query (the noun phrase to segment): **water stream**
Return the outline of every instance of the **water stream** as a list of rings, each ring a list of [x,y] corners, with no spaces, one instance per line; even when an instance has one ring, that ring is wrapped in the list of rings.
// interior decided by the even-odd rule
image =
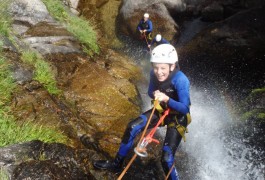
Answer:
[[[176,155],[176,165],[180,175],[181,179],[190,180],[223,180],[227,179],[240,180],[265,180],[265,162],[264,137],[256,138],[263,135],[260,129],[240,121],[232,114],[230,105],[220,89],[215,88],[214,85],[206,85],[210,83],[205,83],[206,87],[201,86],[195,82],[191,82],[191,99],[192,103],[191,110],[192,122],[188,128],[189,132],[187,135],[187,142],[182,142]],[[144,111],[150,108],[150,99],[147,94],[148,81],[149,77],[150,65],[148,58],[148,53],[142,51],[144,44],[138,44],[126,38],[127,44],[125,48],[125,53],[134,58],[137,64],[142,67],[145,78],[146,79],[138,84],[138,88],[142,98],[143,102],[142,110]],[[188,22],[186,26],[187,31],[194,29],[198,26],[203,27],[197,19],[193,22]],[[160,134],[162,140],[165,133],[165,128],[160,128],[158,133]],[[181,37],[181,44],[185,44],[185,40],[192,38],[188,35],[187,38]],[[196,74],[190,74],[193,80]],[[158,179],[150,175],[149,179]],[[192,33],[186,33],[184,28],[184,35]]]

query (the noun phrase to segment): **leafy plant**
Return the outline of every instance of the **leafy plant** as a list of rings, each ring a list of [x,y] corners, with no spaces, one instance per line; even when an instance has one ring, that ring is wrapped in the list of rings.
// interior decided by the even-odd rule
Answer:
[[[10,72],[9,67],[4,58],[0,56],[0,107],[9,102],[11,98],[11,94],[14,89],[15,89],[16,85],[12,77],[12,73]]]
[[[4,146],[21,142],[24,142],[38,139],[44,142],[57,142],[66,143],[67,139],[67,137],[60,132],[60,131],[53,127],[42,126],[38,124],[33,124],[33,122],[25,122],[20,124],[16,122],[14,117],[7,111],[6,112],[7,108],[2,108],[0,111],[0,147]]]
[[[28,64],[34,67],[35,69],[34,75],[34,79],[38,81],[43,84],[43,85],[47,90],[50,94],[59,94],[62,92],[57,88],[55,76],[53,72],[52,71],[50,64],[44,60],[41,56],[36,53],[32,51],[25,51],[24,53],[23,51],[21,58],[23,62]]]
[[[4,168],[0,167],[0,179],[3,180],[9,180],[8,173]]]
[[[66,11],[62,3],[58,0],[43,0],[43,1],[47,7],[47,8],[52,15],[54,17],[58,20],[65,24],[68,31],[74,34],[76,38],[86,46],[86,47],[92,50],[90,51],[85,50],[87,51],[84,52],[90,52],[89,54],[91,57],[94,53],[98,54],[99,52],[99,46],[98,48],[96,33],[93,28],[91,24],[86,20],[84,18],[75,16]]]

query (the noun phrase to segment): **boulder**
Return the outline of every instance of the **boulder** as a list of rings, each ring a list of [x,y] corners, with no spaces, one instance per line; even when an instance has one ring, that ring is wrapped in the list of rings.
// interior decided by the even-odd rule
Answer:
[[[23,85],[27,83],[32,81],[33,77],[33,73],[30,69],[19,64],[15,64],[12,68],[13,73],[13,77],[16,82],[21,85]]]
[[[222,20],[224,17],[224,10],[223,6],[222,6],[216,2],[213,2],[213,3],[209,5],[202,10],[202,20],[207,21],[213,22]]]
[[[97,24],[97,31],[99,35],[99,42],[105,46],[116,47],[114,48],[119,48],[123,46],[121,42],[117,37],[116,32],[116,20],[121,2],[121,0],[92,0],[88,1],[80,1],[78,7],[79,12],[80,10],[80,14],[89,20],[93,19],[94,21],[101,22]]]
[[[90,173],[90,169],[93,165],[87,161],[92,161],[91,157],[95,156],[95,152],[91,150],[85,149],[75,149],[69,146],[57,143],[48,144],[37,140],[18,144],[11,145],[6,147],[0,147],[0,165],[1,169],[4,169],[8,176],[14,179],[68,179],[95,179],[93,175]]]
[[[46,7],[42,1],[38,0],[31,1],[27,0],[13,0],[10,6],[10,13],[13,19],[13,28],[15,32],[21,36],[22,41],[42,54],[42,55],[54,53],[65,53],[63,54],[72,53],[82,53],[82,49],[80,43],[74,38],[72,34],[67,31],[64,27],[55,21],[50,15]]]
[[[12,26],[13,26],[13,28],[17,34],[22,34],[27,31],[28,28],[38,23],[43,21],[50,22],[54,22],[54,20],[50,15],[46,7],[42,1],[40,0],[12,0],[12,2],[9,8],[9,11],[12,16],[14,22]]]
[[[118,32],[129,36],[133,36],[137,39],[139,35],[136,29],[138,24],[144,13],[146,12],[150,14],[150,18],[153,24],[154,29],[153,34],[161,33],[166,39],[170,40],[174,40],[175,37],[179,35],[179,29],[178,25],[174,20],[177,19],[178,13],[182,12],[186,10],[186,6],[184,2],[180,0],[176,1],[171,0],[151,1],[146,0],[142,1],[138,0],[123,0],[123,2],[120,11],[119,10],[118,22],[116,27]]]
[[[205,83],[206,78],[208,82],[211,79],[219,79],[218,83],[222,82],[227,89],[234,89],[235,92],[238,89],[251,89],[257,87],[263,86],[264,82],[264,72],[265,66],[264,62],[265,36],[265,21],[263,17],[265,16],[264,6],[262,7],[254,8],[240,12],[221,22],[215,23],[207,27],[185,46],[178,50],[181,64],[186,68],[185,72],[190,73],[197,74],[196,80]],[[218,80],[213,80],[213,84]]]

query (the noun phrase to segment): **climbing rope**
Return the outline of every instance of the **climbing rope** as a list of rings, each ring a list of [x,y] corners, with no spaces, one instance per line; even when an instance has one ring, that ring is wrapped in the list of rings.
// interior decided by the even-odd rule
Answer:
[[[139,142],[138,143],[142,141],[149,125],[153,115],[156,109],[156,106],[160,103],[158,102],[160,101],[156,100],[155,99],[154,106],[151,113],[146,125],[143,132]],[[121,180],[124,175],[131,165],[135,158],[136,158],[137,154],[135,153],[133,157],[132,157],[130,161],[125,168],[118,178],[118,180]]]
[[[174,161],[168,173],[165,178],[165,180],[167,180],[169,177],[174,167]]]
[[[150,51],[151,49],[149,46],[148,39],[147,41],[146,33],[144,31],[145,42],[146,40],[147,46],[149,49]]]
[[[155,100],[153,109],[148,120],[141,137],[135,149],[134,150],[135,153],[123,171],[118,178],[118,180],[121,180],[124,175],[127,171],[137,156],[137,154],[143,157],[145,157],[147,156],[146,147],[150,142],[154,142],[159,143],[159,141],[155,139],[152,138],[154,134],[155,133],[158,126],[162,123],[164,119],[169,113],[169,109],[167,109],[161,117],[156,125],[150,132],[146,137],[144,137],[146,133],[148,127],[150,123],[155,110],[156,110],[156,106],[160,103],[159,102],[158,100]]]

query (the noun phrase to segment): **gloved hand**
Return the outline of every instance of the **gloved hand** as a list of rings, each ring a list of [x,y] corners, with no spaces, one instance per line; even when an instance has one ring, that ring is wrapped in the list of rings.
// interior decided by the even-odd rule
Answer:
[[[158,101],[167,103],[169,101],[169,97],[167,95],[163,93],[158,90],[157,90],[153,92],[155,99],[159,100]]]

